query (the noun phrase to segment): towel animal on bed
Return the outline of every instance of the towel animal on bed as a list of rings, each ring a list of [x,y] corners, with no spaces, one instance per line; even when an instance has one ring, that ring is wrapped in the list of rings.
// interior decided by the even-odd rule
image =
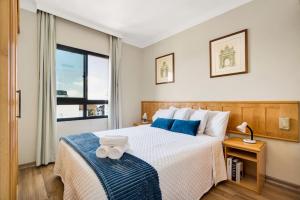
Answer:
[[[129,147],[128,142],[128,138],[127,136],[123,136],[116,135],[112,136],[104,136],[99,138],[100,146],[96,151],[96,156],[100,158],[105,158],[107,157],[111,159],[120,159]]]

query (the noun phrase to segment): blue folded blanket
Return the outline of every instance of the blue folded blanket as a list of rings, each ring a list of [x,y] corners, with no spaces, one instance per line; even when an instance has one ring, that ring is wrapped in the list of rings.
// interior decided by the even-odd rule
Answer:
[[[162,199],[159,184],[159,180],[157,171],[152,166],[146,162],[130,154],[126,153],[118,160],[114,160],[107,158],[98,158],[95,153],[96,149],[100,146],[98,137],[91,133],[85,133],[78,135],[73,135],[60,138],[71,146],[89,165],[94,171],[102,185],[109,200],[155,200]]]

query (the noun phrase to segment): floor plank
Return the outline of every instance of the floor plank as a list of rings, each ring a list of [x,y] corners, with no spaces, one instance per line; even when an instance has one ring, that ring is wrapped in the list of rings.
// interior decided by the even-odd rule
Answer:
[[[47,199],[56,200],[61,200],[63,196],[63,184],[60,179],[53,174],[53,164],[47,166],[28,168],[20,170],[19,174],[19,178],[18,195],[19,200],[49,200]]]
[[[20,170],[19,176],[19,180],[18,193],[19,200],[42,200],[46,199],[53,200],[59,200],[63,199],[63,189],[64,187],[61,179],[53,174],[54,163],[47,166],[28,168]],[[259,195],[256,193],[229,182],[224,182],[215,187],[214,187],[206,194],[200,200],[300,200],[300,194],[271,184],[266,183],[261,195]]]
[[[22,170],[19,177],[19,184],[20,184],[18,188],[19,190],[19,199],[23,200],[32,199],[39,199],[43,200],[44,199],[48,199],[48,197],[43,178],[41,172],[39,168],[29,168]]]
[[[52,165],[46,167],[42,167],[41,169],[44,181],[45,181],[45,185],[46,189],[49,199],[54,199],[52,200],[61,199],[63,192],[63,184],[60,179],[60,178],[53,175],[53,165],[54,167],[53,163]]]

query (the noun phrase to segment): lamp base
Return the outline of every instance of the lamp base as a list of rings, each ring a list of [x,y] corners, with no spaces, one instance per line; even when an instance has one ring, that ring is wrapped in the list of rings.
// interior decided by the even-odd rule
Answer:
[[[243,142],[253,144],[257,143],[256,142],[256,140],[247,139],[243,139]]]

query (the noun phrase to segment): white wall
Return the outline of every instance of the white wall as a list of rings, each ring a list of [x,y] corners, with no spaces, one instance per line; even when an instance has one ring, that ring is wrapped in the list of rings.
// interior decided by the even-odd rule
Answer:
[[[21,34],[19,35],[18,56],[17,62],[18,62],[17,74],[18,88],[22,90],[22,118],[18,119],[19,125],[19,163],[22,164],[32,162],[35,160],[36,141],[37,121],[37,108],[38,100],[37,96],[38,90],[38,79],[37,56],[37,25],[36,16],[29,12],[21,10],[20,15],[20,22]]]
[[[299,85],[300,79],[299,57],[300,55],[300,25],[299,21],[300,15],[300,5],[298,0],[266,0],[262,1],[256,0],[252,2],[208,21],[144,49],[143,78],[143,91],[142,95],[143,99],[180,100],[244,100],[253,99],[257,100],[272,99],[270,100],[279,99],[300,100],[300,95]],[[209,41],[213,39],[246,28],[249,30],[249,62],[250,70],[248,74],[215,78],[209,78]],[[175,52],[175,83],[171,84],[155,85],[154,66],[154,58],[171,52]]]
[[[72,134],[77,134],[82,133],[99,131],[106,130],[107,128],[107,119],[91,119],[89,120],[81,120],[71,121],[61,122],[57,122],[57,129],[58,137],[65,136]]]
[[[38,91],[37,43],[37,29],[36,14],[21,9],[21,32],[19,36],[18,61],[19,65],[18,72],[18,81],[19,87],[22,91],[22,117],[19,121],[19,164],[29,163],[35,161],[36,138],[37,130],[37,113]],[[139,76],[142,59],[142,54],[141,49],[125,44],[123,46],[122,74],[121,77],[122,95],[122,105],[124,105],[124,109],[122,117],[124,126],[129,126],[135,121],[139,119],[140,107],[135,104],[140,105],[140,97]],[[107,55],[109,54],[109,36],[105,34],[57,17],[57,43],[94,52]],[[99,131],[107,129],[107,119],[93,119],[89,120],[82,120],[57,123],[57,129],[58,137],[70,134],[86,132]]]
[[[123,127],[132,126],[132,123],[140,120],[141,119],[140,115],[141,111],[141,82],[142,80],[140,76],[141,75],[142,57],[142,50],[135,47],[127,44],[123,44],[123,49],[122,58],[121,79],[123,84],[121,85],[122,97],[122,117]]]
[[[142,100],[186,100],[190,101],[234,100],[300,100],[300,28],[300,4],[298,0],[255,0],[247,4],[176,35],[143,49],[142,82]],[[250,68],[248,74],[214,78],[209,78],[209,40],[247,28],[249,32],[249,64]],[[267,140],[267,175],[293,183],[300,184],[300,144],[296,143],[273,140]],[[159,85],[155,85],[155,58],[171,52],[175,52],[175,83]]]
[[[106,34],[83,26],[58,17],[57,16],[56,29],[56,39],[58,44],[61,44],[69,46],[76,48],[87,50],[93,52],[95,52],[100,54],[109,55],[109,35]]]

